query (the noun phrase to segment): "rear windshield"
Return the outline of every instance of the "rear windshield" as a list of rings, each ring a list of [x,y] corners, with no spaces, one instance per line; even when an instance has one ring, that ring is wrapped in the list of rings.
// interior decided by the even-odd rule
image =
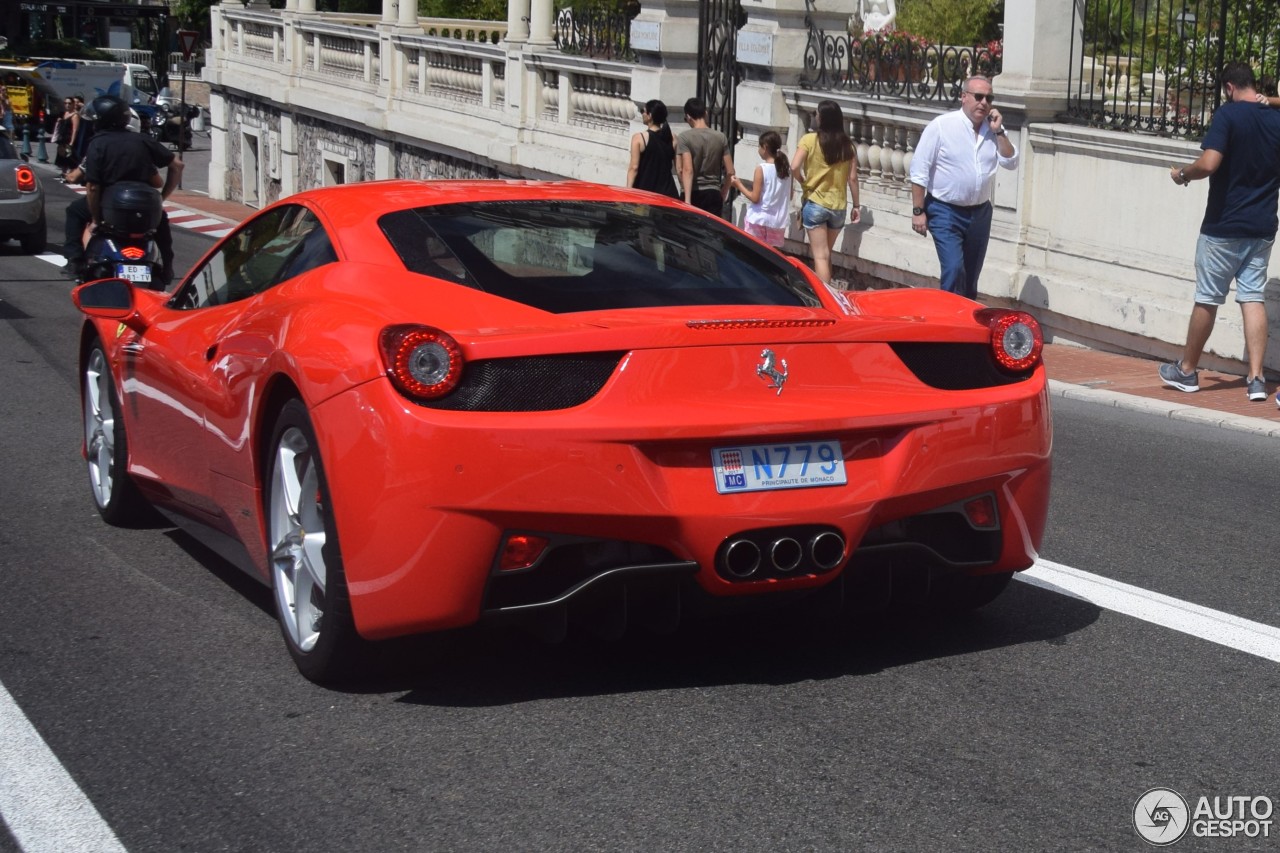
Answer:
[[[0,160],[9,160],[18,159],[17,155],[13,146],[6,135],[0,131]]]
[[[791,264],[725,225],[692,212],[649,205],[560,201],[509,201],[445,205],[393,212],[378,220],[382,230],[409,270],[471,287],[556,314],[614,308],[719,304],[817,306],[821,304],[804,277]]]

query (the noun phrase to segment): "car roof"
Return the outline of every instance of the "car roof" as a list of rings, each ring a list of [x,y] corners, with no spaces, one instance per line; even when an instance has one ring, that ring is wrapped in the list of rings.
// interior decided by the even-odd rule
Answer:
[[[459,203],[540,200],[578,201],[616,203],[673,204],[671,199],[642,191],[580,181],[494,180],[392,180],[366,182],[312,189],[281,200],[284,203],[304,201],[339,224],[355,213],[362,219],[397,210]]]

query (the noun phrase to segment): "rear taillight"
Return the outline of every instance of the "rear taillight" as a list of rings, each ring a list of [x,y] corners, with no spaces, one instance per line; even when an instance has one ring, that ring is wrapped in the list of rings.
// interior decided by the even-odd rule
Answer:
[[[129,260],[139,260],[145,257],[146,252],[143,248],[135,246],[125,246],[120,250],[120,254],[125,258]]]
[[[463,356],[460,348],[454,339],[442,331],[425,326],[403,325],[386,328],[381,334],[380,343],[387,375],[398,390],[409,397],[422,400],[433,400],[445,396],[457,386],[463,369]]]
[[[974,313],[975,317],[988,325],[991,333],[990,343],[994,357],[999,366],[1010,372],[1024,372],[1033,368],[1040,362],[1043,345],[1043,335],[1038,321],[1027,312],[998,309],[982,309]]]
[[[21,192],[33,193],[37,190],[36,178],[34,170],[29,165],[20,165],[15,168],[16,181],[17,189]]]

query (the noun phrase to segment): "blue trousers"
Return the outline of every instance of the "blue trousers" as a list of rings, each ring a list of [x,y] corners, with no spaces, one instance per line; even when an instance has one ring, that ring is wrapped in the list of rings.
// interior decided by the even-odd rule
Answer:
[[[942,289],[976,300],[978,278],[984,262],[990,235],[992,216],[992,206],[989,202],[970,207],[953,205],[928,196],[925,202],[928,227],[933,237],[940,264],[940,281]]]

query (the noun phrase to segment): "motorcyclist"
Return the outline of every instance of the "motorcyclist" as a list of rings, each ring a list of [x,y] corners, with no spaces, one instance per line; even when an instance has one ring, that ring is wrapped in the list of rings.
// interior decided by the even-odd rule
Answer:
[[[86,109],[95,115],[96,132],[87,149],[84,161],[84,177],[88,190],[86,195],[71,203],[67,211],[63,253],[67,260],[67,274],[74,278],[82,278],[85,268],[83,237],[85,227],[92,223],[96,229],[102,222],[102,196],[107,187],[123,181],[150,182],[159,169],[167,170],[161,194],[166,199],[179,184],[184,164],[174,153],[148,135],[128,132],[129,107],[122,99],[109,95],[96,97]],[[173,243],[168,217],[164,214],[154,236],[163,261],[162,281],[168,283],[173,277]]]

